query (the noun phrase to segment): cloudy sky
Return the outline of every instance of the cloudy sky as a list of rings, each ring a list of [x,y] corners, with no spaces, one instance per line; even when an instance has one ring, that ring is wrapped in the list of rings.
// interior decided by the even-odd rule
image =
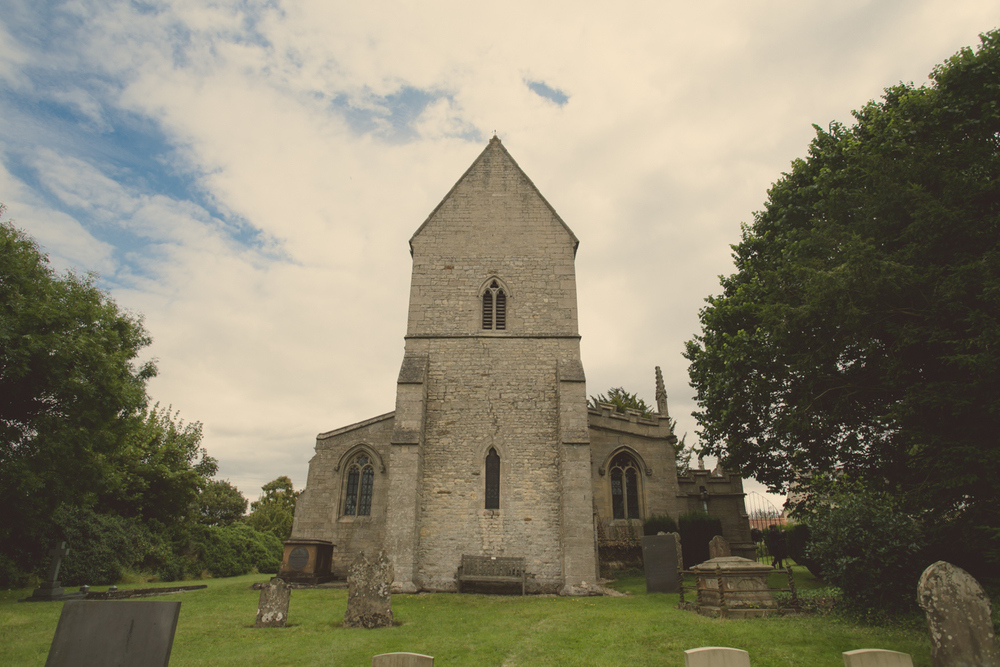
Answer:
[[[654,365],[662,366],[678,432],[697,442],[684,345],[698,330],[698,311],[707,295],[719,292],[718,275],[733,272],[729,246],[765,200],[767,188],[806,150],[816,124],[851,120],[850,112],[898,81],[924,83],[931,68],[1000,23],[995,0],[810,0],[606,2],[341,2],[337,0],[0,0],[0,198],[18,224],[38,239],[57,268],[95,271],[118,303],[145,316],[160,374],[149,386],[153,399],[204,425],[204,446],[220,461],[220,474],[255,499],[262,484],[284,473],[302,488],[317,434],[392,410],[405,329],[410,263],[407,240],[495,134],[581,240],[577,263],[583,358],[591,395],[621,385],[653,403]]]

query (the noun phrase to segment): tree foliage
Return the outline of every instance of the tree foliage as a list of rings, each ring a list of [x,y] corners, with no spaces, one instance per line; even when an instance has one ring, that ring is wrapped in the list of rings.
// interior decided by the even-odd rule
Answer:
[[[613,404],[617,413],[625,414],[627,409],[636,410],[640,412],[641,416],[648,419],[652,417],[652,407],[647,405],[644,400],[638,397],[637,393],[629,393],[622,387],[612,387],[607,394],[600,394],[595,397],[591,395],[589,403],[590,407],[597,408],[599,403]]]
[[[247,510],[248,502],[238,489],[225,480],[209,480],[202,487],[195,505],[195,512],[199,523],[211,526],[225,526],[230,525],[241,519]]]
[[[244,521],[258,531],[273,533],[281,542],[290,538],[293,523],[295,506],[299,493],[294,490],[291,480],[286,476],[282,476],[263,486],[261,495],[258,500],[251,503],[251,512]]]
[[[842,589],[847,602],[863,609],[877,609],[885,611],[902,611],[915,607],[917,582],[923,569],[931,563],[924,556],[925,540],[919,522],[888,494],[841,482],[828,503],[817,505],[809,515],[810,538],[804,554],[816,564],[826,582]]]
[[[874,488],[897,494],[930,525],[965,523],[983,528],[980,538],[997,543],[1000,518],[1000,447],[995,446],[1000,424],[1000,32],[984,33],[978,50],[964,49],[933,71],[929,86],[896,85],[855,113],[854,126],[832,123],[827,131],[818,127],[807,158],[799,161],[768,191],[768,201],[734,247],[735,274],[722,278],[723,295],[709,298],[700,314],[702,333],[687,344],[691,381],[696,390],[704,449],[721,456],[725,465],[753,476],[778,492],[794,481],[808,487],[808,474],[840,470]]]

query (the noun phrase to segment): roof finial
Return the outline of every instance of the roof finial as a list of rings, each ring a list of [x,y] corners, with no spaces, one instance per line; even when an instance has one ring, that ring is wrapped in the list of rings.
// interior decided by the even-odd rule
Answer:
[[[667,397],[661,370],[659,366],[655,366],[656,389],[656,393],[655,393],[658,412],[662,418],[668,418],[669,416],[668,412]]]

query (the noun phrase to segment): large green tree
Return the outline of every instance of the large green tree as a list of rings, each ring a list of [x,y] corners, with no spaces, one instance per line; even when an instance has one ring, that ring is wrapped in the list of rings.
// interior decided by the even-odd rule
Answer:
[[[806,159],[798,160],[768,192],[768,201],[734,247],[736,273],[722,279],[723,294],[710,298],[700,314],[702,333],[687,344],[691,383],[696,390],[702,444],[726,463],[780,491],[812,474],[840,470],[872,487],[892,491],[928,525],[972,526],[996,556],[1000,521],[1000,360],[1000,32],[985,33],[977,50],[964,49],[931,72],[929,86],[896,85],[855,113],[855,124],[817,128]]]
[[[280,477],[262,486],[262,492],[258,500],[250,504],[251,509],[250,514],[246,517],[245,522],[255,529],[262,532],[270,532],[283,541],[289,539],[292,529],[296,502],[300,492],[294,491],[291,480],[286,475]]]
[[[94,275],[56,274],[34,240],[8,222],[0,225],[0,507],[0,542],[11,540],[18,533],[47,522],[59,503],[78,504],[94,501],[95,493],[105,488],[108,458],[119,450],[132,425],[130,419],[146,406],[145,382],[156,374],[152,363],[138,361],[139,351],[151,341],[139,317],[123,311],[103,292],[96,287]]]
[[[139,353],[151,340],[140,317],[123,310],[96,286],[96,276],[54,272],[35,241],[9,222],[0,224],[0,508],[0,584],[22,580],[23,574],[45,566],[45,550],[67,527],[58,517],[108,517],[94,522],[93,531],[116,524],[116,518],[166,532],[189,520],[191,506],[217,465],[200,446],[201,424],[185,424],[167,410],[148,406],[146,382],[157,373],[154,364],[140,361]],[[74,527],[87,522],[73,519]]]

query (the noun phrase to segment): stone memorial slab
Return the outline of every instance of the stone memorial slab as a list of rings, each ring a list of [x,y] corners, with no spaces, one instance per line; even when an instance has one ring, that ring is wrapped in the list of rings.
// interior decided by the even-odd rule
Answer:
[[[433,667],[434,662],[434,658],[431,656],[413,653],[388,653],[374,656],[372,662],[372,667]]]
[[[703,647],[685,651],[685,667],[750,667],[749,655],[747,651],[724,647]]]
[[[679,532],[666,533],[675,537],[677,555],[676,557],[678,566],[678,570],[683,570],[684,566],[683,553],[681,539]]]
[[[878,649],[859,649],[842,653],[845,667],[913,667],[912,659],[909,654],[893,651]]]
[[[270,582],[264,584],[261,588],[255,626],[259,628],[266,627],[286,627],[291,590],[287,583],[278,577],[273,577]]]
[[[642,551],[647,593],[678,593],[679,587],[676,541],[670,533],[669,534],[642,536]]]
[[[922,574],[918,582],[917,601],[925,612],[931,639],[931,657],[933,667],[1000,667],[1000,651],[992,625],[990,600],[976,579],[960,568],[944,561],[938,561],[927,568]]]
[[[343,626],[347,628],[368,628],[391,627],[393,623],[390,588],[394,577],[392,564],[384,551],[380,551],[374,560],[369,560],[364,553],[360,552],[351,567],[348,579],[349,590],[347,608],[345,614]]]
[[[731,552],[729,542],[724,537],[717,535],[709,542],[709,559],[725,557],[731,557]]]
[[[49,652],[46,667],[155,667],[168,665],[181,604],[179,601],[79,601],[65,601]]]

